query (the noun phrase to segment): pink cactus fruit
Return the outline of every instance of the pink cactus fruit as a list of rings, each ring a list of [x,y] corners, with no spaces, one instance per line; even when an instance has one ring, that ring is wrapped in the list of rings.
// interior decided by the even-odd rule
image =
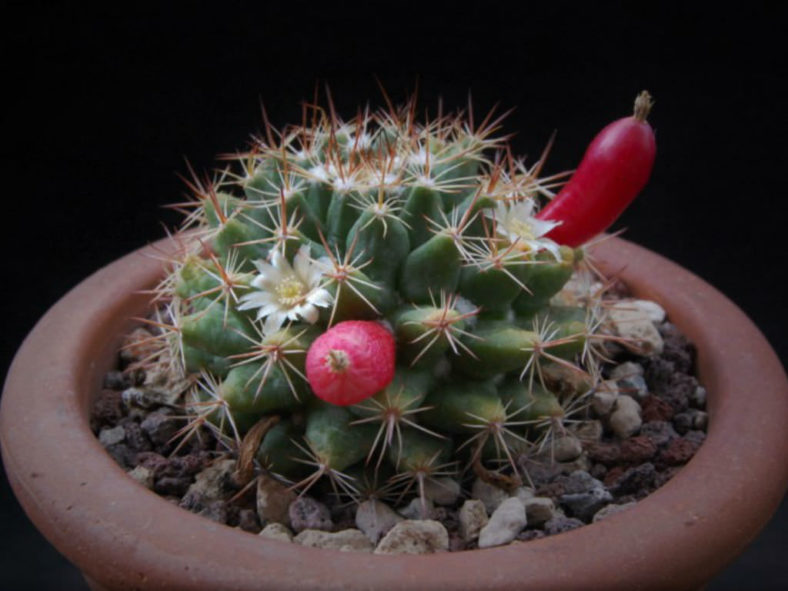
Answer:
[[[306,375],[313,392],[321,399],[334,405],[345,406],[355,404],[371,396],[389,384],[393,378],[395,365],[395,341],[391,333],[375,321],[346,321],[337,324],[318,337],[308,350],[306,362]]]

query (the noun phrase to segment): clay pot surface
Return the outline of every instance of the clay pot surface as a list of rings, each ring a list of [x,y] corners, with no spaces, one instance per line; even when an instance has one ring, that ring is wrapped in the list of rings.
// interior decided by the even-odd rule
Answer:
[[[269,540],[227,527],[182,510],[132,481],[101,446],[89,429],[89,407],[106,371],[113,365],[121,335],[132,326],[131,317],[145,313],[149,296],[136,292],[154,284],[161,274],[161,262],[149,255],[171,248],[165,241],[136,251],[95,273],[60,300],[40,321],[22,345],[9,372],[0,406],[0,443],[8,478],[25,511],[49,541],[84,573],[95,589],[285,590],[304,589],[460,589],[601,590],[694,589],[710,579],[749,544],[777,508],[788,484],[788,381],[781,363],[759,330],[731,301],[701,279],[662,257],[616,237],[599,244],[593,251],[600,267],[626,282],[637,296],[660,302],[674,323],[697,345],[699,377],[708,390],[709,435],[695,456],[673,479],[630,510],[565,534],[498,548],[421,556],[382,556],[315,549]]]

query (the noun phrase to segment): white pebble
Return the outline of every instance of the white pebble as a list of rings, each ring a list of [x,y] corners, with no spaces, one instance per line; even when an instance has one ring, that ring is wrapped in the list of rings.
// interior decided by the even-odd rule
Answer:
[[[449,538],[447,530],[441,523],[431,520],[406,520],[400,522],[392,528],[380,542],[374,552],[376,554],[424,554],[447,551],[449,547]]]
[[[482,502],[474,499],[467,499],[464,503],[460,510],[458,515],[460,527],[460,534],[464,541],[468,542],[478,537],[480,531],[488,522],[489,518]]]
[[[512,541],[527,525],[527,519],[524,504],[518,499],[513,497],[507,499],[501,503],[491,516],[488,523],[481,530],[479,534],[479,548],[486,548],[506,544]]]
[[[624,439],[629,437],[636,433],[640,428],[642,424],[641,414],[641,407],[634,399],[627,396],[620,396],[617,400],[614,409],[609,418],[609,423],[610,427],[619,438]]]

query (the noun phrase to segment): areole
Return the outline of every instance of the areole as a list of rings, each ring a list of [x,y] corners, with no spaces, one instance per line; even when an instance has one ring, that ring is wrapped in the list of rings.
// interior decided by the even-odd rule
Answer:
[[[114,359],[121,336],[148,304],[148,296],[138,292],[156,282],[162,271],[160,261],[148,256],[170,247],[164,242],[136,251],[97,272],[69,293],[44,316],[22,345],[8,375],[0,409],[0,444],[9,479],[27,514],[54,546],[83,571],[94,589],[414,589],[695,589],[709,579],[746,546],[773,514],[788,485],[788,381],[781,363],[760,332],[739,309],[715,289],[672,262],[627,241],[611,237],[592,250],[602,270],[620,277],[638,296],[659,301],[671,319],[697,346],[700,378],[709,391],[710,433],[696,455],[678,475],[634,508],[592,525],[549,538],[492,549],[421,556],[377,556],[321,550],[261,539],[184,511],[133,482],[102,448],[88,427],[90,400]]]

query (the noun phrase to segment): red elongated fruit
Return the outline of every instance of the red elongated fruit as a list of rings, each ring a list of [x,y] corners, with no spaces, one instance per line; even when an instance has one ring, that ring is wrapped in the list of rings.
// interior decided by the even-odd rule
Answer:
[[[306,361],[306,376],[315,395],[327,402],[342,406],[355,404],[373,395],[391,382],[394,376],[395,360],[395,341],[392,335],[381,325],[373,321],[358,321],[352,320],[339,323],[318,337],[308,349]]]
[[[614,121],[601,130],[588,147],[578,168],[570,180],[550,203],[539,212],[537,218],[561,223],[546,235],[558,243],[576,247],[609,228],[644,187],[650,176],[656,152],[656,145],[653,131],[646,119],[652,105],[651,97],[648,92],[642,91],[635,101],[634,115]]]

